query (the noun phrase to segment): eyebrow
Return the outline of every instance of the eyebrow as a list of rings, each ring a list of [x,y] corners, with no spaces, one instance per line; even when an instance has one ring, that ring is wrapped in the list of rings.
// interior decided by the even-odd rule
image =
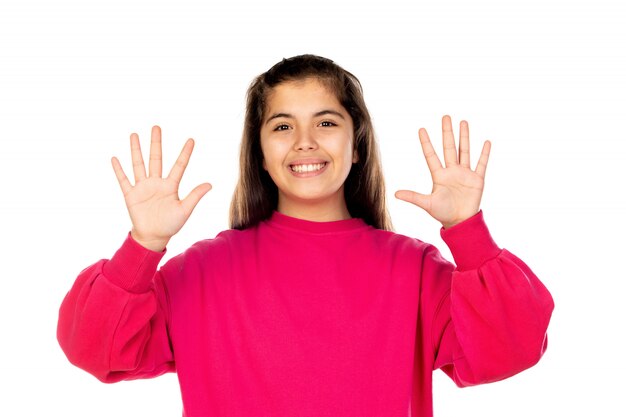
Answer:
[[[313,116],[314,117],[318,117],[323,115],[330,114],[335,115],[345,120],[345,117],[339,112],[335,110],[327,109],[316,112]],[[286,113],[275,113],[266,120],[265,124],[267,124],[273,119],[281,117],[290,118],[292,119],[295,118],[293,115]]]

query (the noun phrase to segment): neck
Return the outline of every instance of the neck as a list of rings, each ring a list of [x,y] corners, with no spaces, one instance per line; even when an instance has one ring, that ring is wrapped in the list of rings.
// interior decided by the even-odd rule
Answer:
[[[309,201],[303,202],[299,202],[291,200],[287,201],[279,197],[277,212],[288,216],[305,220],[320,222],[326,222],[350,219],[351,216],[348,210],[344,199],[333,203],[325,202],[313,202]]]

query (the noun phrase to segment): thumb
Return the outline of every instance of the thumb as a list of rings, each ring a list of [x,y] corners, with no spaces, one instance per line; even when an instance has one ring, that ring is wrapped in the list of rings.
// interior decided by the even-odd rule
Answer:
[[[181,203],[184,209],[187,213],[191,213],[202,197],[208,192],[212,189],[212,185],[208,183],[204,183],[195,187],[185,198]]]
[[[429,212],[431,204],[431,196],[423,194],[408,190],[400,190],[395,192],[395,197],[399,199],[413,204]]]

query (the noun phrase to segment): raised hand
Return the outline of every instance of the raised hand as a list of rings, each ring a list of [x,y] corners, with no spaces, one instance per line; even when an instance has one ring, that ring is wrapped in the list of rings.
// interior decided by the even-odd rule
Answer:
[[[167,178],[162,178],[162,162],[161,131],[159,126],[153,126],[151,134],[151,140],[149,166],[149,173],[147,177],[138,136],[135,132],[130,136],[131,152],[135,185],[131,184],[124,172],[118,159],[114,156],[111,160],[114,171],[123,193],[125,201],[132,223],[131,236],[139,243],[150,250],[161,251],[165,248],[171,237],[179,231],[187,220],[200,199],[211,189],[211,184],[207,183],[200,184],[191,191],[184,200],[180,200],[178,194],[179,185],[192,153],[194,145],[193,139],[188,139]]]
[[[445,168],[442,165],[432,145],[425,129],[421,128],[418,132],[422,148],[433,182],[433,187],[430,195],[421,194],[413,191],[405,190],[400,190],[395,193],[396,198],[409,202],[427,211],[432,217],[441,222],[444,228],[448,228],[465,220],[479,212],[484,185],[484,179],[491,146],[491,141],[485,141],[475,171],[470,168],[469,126],[465,120],[460,122],[460,139],[458,156],[450,117],[446,115],[442,119],[442,128]]]

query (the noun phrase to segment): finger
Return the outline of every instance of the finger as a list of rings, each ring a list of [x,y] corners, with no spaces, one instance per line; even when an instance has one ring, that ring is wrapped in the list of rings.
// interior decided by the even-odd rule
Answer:
[[[162,173],[162,159],[161,136],[161,131],[160,127],[156,125],[152,127],[151,138],[150,154],[149,169],[149,173],[150,177],[161,177]]]
[[[459,158],[460,165],[467,168],[470,168],[470,151],[469,132],[468,121],[461,121],[460,126]]]
[[[116,157],[112,157],[111,162],[117,179],[124,196],[131,190],[132,190],[132,186],[129,181],[123,170],[119,161]]]
[[[477,164],[475,172],[484,179],[486,171],[488,161],[491,148],[491,141],[485,141],[482,150],[480,158]]]
[[[206,193],[212,189],[212,185],[208,183],[203,183],[194,188],[185,198],[181,203],[185,211],[190,214],[194,209],[200,200]]]
[[[431,204],[431,196],[418,193],[413,191],[407,190],[400,190],[395,192],[395,197],[399,199],[413,204],[429,212]]]
[[[456,146],[452,129],[452,124],[450,116],[446,115],[442,119],[442,133],[443,139],[444,159],[447,167],[449,166],[458,164]]]
[[[173,179],[178,185],[181,180],[187,166],[194,147],[194,143],[193,139],[189,139],[185,144],[180,154],[170,172],[168,178]]]
[[[137,133],[132,133],[130,137],[131,150],[131,154],[133,169],[135,180],[135,184],[140,181],[146,178],[146,173],[139,140]]]
[[[418,132],[421,146],[429,169],[431,174],[438,170],[442,168],[441,163],[431,143],[428,135],[425,129],[421,128]]]

